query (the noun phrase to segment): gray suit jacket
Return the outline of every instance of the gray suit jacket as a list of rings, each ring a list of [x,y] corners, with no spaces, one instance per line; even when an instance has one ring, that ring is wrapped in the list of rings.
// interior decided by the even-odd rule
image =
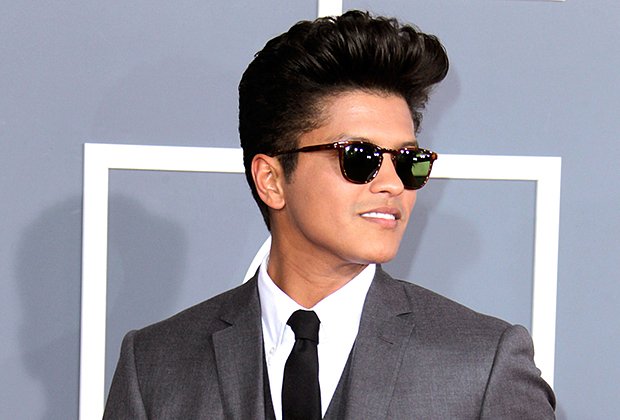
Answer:
[[[366,298],[358,335],[351,356],[347,383],[338,386],[347,388],[337,410],[329,410],[326,417],[359,419],[554,419],[555,397],[533,362],[533,346],[529,335],[523,327],[510,325],[500,320],[477,313],[421,287],[393,279],[379,268]],[[262,419],[265,415],[263,352],[260,310],[256,277],[243,285],[182,312],[164,321],[128,334],[123,341],[121,354],[106,405],[104,419]]]

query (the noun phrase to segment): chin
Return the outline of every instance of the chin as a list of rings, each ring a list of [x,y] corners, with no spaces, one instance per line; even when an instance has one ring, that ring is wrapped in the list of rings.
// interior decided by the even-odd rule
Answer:
[[[378,250],[371,255],[368,259],[369,263],[383,264],[388,262],[395,258],[397,253],[398,249],[394,250],[390,250],[382,249],[383,250]]]
[[[373,263],[378,264],[384,264],[390,262],[394,257],[395,256],[390,256],[388,257],[381,257],[374,259]]]

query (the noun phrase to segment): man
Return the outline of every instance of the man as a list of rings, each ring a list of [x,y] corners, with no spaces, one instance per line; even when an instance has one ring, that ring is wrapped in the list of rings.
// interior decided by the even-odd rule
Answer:
[[[249,66],[240,82],[240,134],[247,179],[272,236],[271,250],[255,277],[244,285],[202,303],[171,318],[126,335],[107,403],[105,418],[185,419],[190,418],[471,419],[545,419],[554,417],[554,395],[534,365],[532,343],[525,329],[475,312],[413,284],[392,279],[379,265],[395,256],[416,200],[416,191],[426,183],[436,155],[417,146],[416,134],[431,87],[445,77],[449,63],[439,40],[408,25],[358,12],[349,12],[340,17],[297,23],[286,33],[269,41]]]

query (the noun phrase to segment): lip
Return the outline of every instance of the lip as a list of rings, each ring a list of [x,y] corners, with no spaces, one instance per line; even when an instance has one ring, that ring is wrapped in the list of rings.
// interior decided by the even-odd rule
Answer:
[[[399,222],[402,217],[401,211],[399,209],[392,207],[380,207],[365,211],[359,214],[364,220],[381,225],[381,226],[389,228],[393,228],[397,226]],[[385,214],[385,217],[380,216]]]

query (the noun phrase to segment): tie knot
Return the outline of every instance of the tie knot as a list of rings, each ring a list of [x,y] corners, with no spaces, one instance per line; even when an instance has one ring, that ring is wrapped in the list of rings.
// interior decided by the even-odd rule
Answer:
[[[318,344],[318,335],[320,320],[314,311],[296,310],[290,317],[287,323],[292,329],[295,334],[295,339],[306,339],[314,342]]]

